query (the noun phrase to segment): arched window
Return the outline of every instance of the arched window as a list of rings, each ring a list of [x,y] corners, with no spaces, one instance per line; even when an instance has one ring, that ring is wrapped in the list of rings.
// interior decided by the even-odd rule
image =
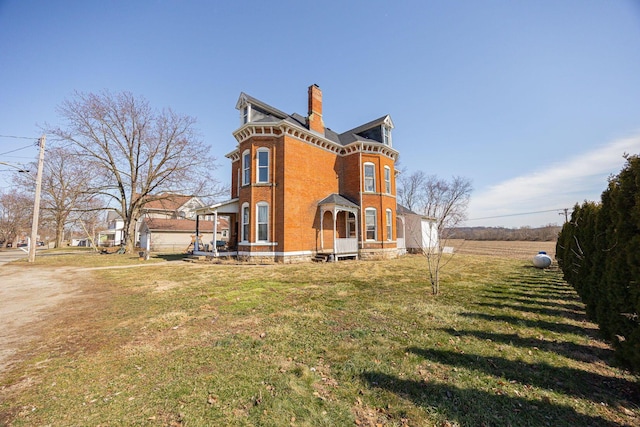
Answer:
[[[375,192],[376,183],[375,182],[375,165],[372,163],[364,163],[364,192]]]
[[[385,166],[384,169],[385,194],[391,194],[391,170],[389,166]]]
[[[377,212],[375,208],[365,208],[365,226],[366,228],[365,232],[366,240],[373,240],[373,241],[377,240]]]
[[[242,171],[243,169],[242,176],[242,185],[249,185],[251,180],[251,158],[249,150],[245,150],[242,155]]]
[[[262,147],[257,150],[257,183],[269,183],[269,149],[265,147]]]
[[[244,203],[242,206],[241,229],[241,241],[245,242],[249,242],[249,236],[250,224],[249,226],[250,218],[250,209],[248,203]]]
[[[257,217],[256,226],[256,230],[257,242],[268,242],[269,240],[268,230],[269,216],[269,206],[267,202],[260,202],[256,204]]]

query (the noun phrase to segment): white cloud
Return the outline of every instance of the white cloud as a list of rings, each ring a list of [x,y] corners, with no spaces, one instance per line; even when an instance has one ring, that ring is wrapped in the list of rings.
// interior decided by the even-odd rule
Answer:
[[[629,138],[620,139],[594,150],[552,165],[545,169],[513,178],[490,187],[472,196],[469,208],[469,226],[499,226],[514,227],[526,225],[537,226],[559,222],[558,211],[541,213],[535,215],[529,213],[567,208],[571,208],[577,203],[581,203],[585,200],[599,200],[601,192],[606,188],[608,176],[619,173],[624,164],[623,153],[636,154],[640,153],[640,135]],[[486,217],[501,217],[490,219]]]

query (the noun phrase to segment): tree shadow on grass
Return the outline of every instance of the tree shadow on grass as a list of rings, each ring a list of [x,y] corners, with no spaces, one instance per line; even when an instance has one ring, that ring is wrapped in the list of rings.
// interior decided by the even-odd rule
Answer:
[[[596,328],[591,329],[584,326],[572,325],[564,323],[551,322],[540,320],[523,319],[522,317],[503,315],[496,315],[470,312],[468,313],[460,313],[460,316],[479,319],[489,322],[503,322],[510,323],[517,327],[524,327],[540,329],[563,334],[567,334],[586,335],[594,339],[599,338],[599,330]]]
[[[505,298],[504,296],[486,295],[483,297],[487,300],[495,300],[501,302],[507,300],[514,303],[527,304],[534,304],[540,306],[559,308],[575,312],[579,312],[585,315],[585,308],[583,304],[576,301],[568,301],[564,298],[562,301],[550,300],[547,298],[523,298],[513,297]]]
[[[508,309],[511,310],[532,313],[540,315],[564,318],[569,318],[575,320],[585,320],[585,316],[584,312],[578,312],[562,308],[545,308],[533,306],[534,301],[529,301],[528,303],[520,304],[508,304],[504,302],[491,302],[477,303],[476,305],[480,307],[496,308],[502,310]]]
[[[472,389],[462,389],[449,384],[403,379],[384,373],[369,370],[361,375],[363,381],[373,388],[384,389],[427,409],[435,408],[437,412],[444,413],[447,419],[466,426],[534,426],[541,425],[558,427],[563,426],[590,426],[613,427],[619,425],[600,417],[594,417],[578,413],[571,407],[555,404],[550,401],[528,399]]]
[[[533,289],[529,291],[524,289],[517,290],[509,289],[502,289],[496,287],[484,290],[485,297],[496,298],[506,298],[510,299],[514,297],[521,297],[530,299],[547,301],[553,299],[568,301],[579,302],[580,300],[578,296],[572,291],[561,292],[559,291],[542,291],[536,288],[530,288]]]
[[[557,367],[544,363],[530,363],[505,359],[500,357],[492,357],[441,350],[410,347],[407,351],[428,360],[453,366],[480,371],[496,377],[501,377],[518,383],[557,391],[569,395],[590,400],[597,403],[606,402],[613,404],[630,401],[640,403],[638,396],[638,384],[621,378],[611,377],[568,367]]]
[[[489,340],[493,342],[510,345],[521,348],[536,349],[542,351],[550,352],[575,360],[583,362],[592,363],[603,360],[608,363],[613,360],[614,354],[613,350],[606,348],[602,348],[562,341],[551,341],[533,338],[527,338],[521,337],[517,334],[506,334],[467,330],[455,330],[451,328],[443,328],[441,330],[453,336],[470,336],[482,340]]]

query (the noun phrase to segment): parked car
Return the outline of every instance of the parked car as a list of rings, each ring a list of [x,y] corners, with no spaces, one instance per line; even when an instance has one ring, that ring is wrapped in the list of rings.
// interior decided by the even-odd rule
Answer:
[[[26,247],[29,245],[25,242],[19,242],[17,245],[17,247]]]

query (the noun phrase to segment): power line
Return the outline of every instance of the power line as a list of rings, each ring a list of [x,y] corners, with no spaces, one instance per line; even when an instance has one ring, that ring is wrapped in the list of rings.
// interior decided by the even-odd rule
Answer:
[[[0,135],[0,137],[5,138],[21,139],[38,140],[38,137],[26,137],[22,136],[4,135]]]
[[[527,215],[543,213],[554,212],[564,212],[565,208],[561,208],[557,209],[554,209],[538,211],[529,212],[521,213],[509,214],[494,216],[483,217],[479,218],[467,219],[467,221],[481,220],[488,219],[502,218],[509,217]]]
[[[27,146],[15,149],[7,152],[1,153],[0,154],[1,155],[5,155],[19,151],[24,150],[28,148],[34,148],[32,147],[34,146],[31,145]]]

